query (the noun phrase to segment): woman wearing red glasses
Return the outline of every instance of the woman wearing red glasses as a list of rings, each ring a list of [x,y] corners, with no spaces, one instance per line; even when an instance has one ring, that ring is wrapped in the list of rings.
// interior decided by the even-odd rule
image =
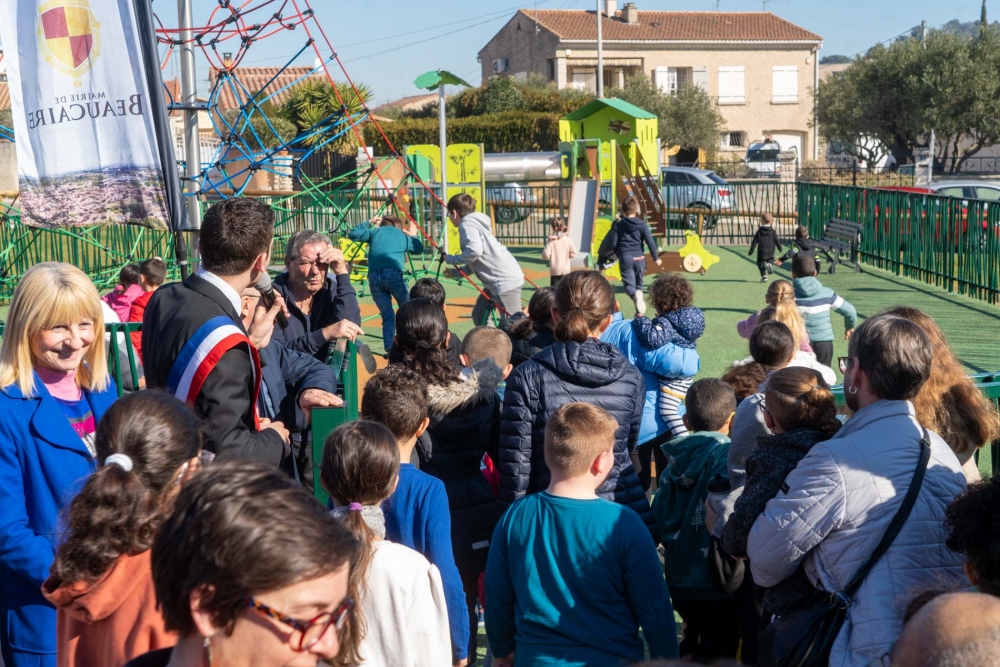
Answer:
[[[341,635],[355,602],[347,597],[349,572],[357,556],[358,540],[292,479],[279,472],[257,464],[233,461],[214,465],[194,477],[180,492],[172,515],[162,524],[152,550],[153,581],[167,630],[179,633],[177,647],[150,652],[131,661],[126,667],[316,667],[320,660],[332,660],[340,653]]]

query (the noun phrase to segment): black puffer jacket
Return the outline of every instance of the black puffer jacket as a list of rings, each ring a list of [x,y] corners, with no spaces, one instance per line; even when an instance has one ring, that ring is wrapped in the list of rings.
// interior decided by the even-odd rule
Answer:
[[[422,471],[438,478],[444,483],[449,502],[452,528],[452,541],[456,564],[461,572],[484,572],[492,534],[501,513],[487,479],[481,470],[482,457],[489,452],[494,460],[497,455],[500,423],[500,403],[497,389],[502,374],[491,359],[474,363],[473,371],[462,380],[443,386],[431,384],[428,388],[430,425],[419,441],[417,450]]]
[[[598,490],[599,496],[635,509],[652,532],[655,525],[654,518],[629,454],[637,445],[645,393],[644,382],[640,373],[615,346],[589,338],[585,343],[557,342],[542,350],[515,370],[508,378],[503,408],[498,466],[500,474],[500,502],[507,505],[528,493],[535,493],[546,489],[551,478],[544,460],[544,430],[549,415],[561,406],[573,402],[586,402],[606,409],[619,423],[615,445],[615,464],[607,479]]]

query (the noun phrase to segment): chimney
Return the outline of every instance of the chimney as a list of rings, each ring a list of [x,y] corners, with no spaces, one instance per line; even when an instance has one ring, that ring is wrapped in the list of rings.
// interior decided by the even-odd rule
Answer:
[[[614,18],[617,12],[617,0],[605,0],[605,15],[609,18]]]
[[[623,16],[622,17],[627,24],[632,25],[638,25],[639,19],[638,10],[634,3],[631,2],[624,4],[622,12]]]

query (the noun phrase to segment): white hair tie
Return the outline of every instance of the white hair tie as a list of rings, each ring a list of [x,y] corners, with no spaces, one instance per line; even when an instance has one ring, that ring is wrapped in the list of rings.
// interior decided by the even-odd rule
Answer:
[[[104,464],[105,466],[115,464],[122,468],[126,472],[132,471],[134,465],[132,459],[128,456],[121,453],[115,453],[107,457]]]

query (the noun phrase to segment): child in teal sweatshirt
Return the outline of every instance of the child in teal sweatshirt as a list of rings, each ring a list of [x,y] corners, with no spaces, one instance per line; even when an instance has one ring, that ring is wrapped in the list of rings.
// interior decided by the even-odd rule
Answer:
[[[395,329],[395,315],[392,305],[392,298],[396,300],[398,306],[409,300],[408,289],[403,274],[406,253],[420,253],[424,250],[415,228],[405,224],[396,216],[374,217],[370,223],[363,223],[349,232],[347,236],[352,241],[369,244],[368,257],[368,280],[372,295],[381,315],[384,347],[386,355],[392,345]]]
[[[730,440],[728,436],[736,405],[734,391],[720,379],[703,379],[694,383],[687,392],[684,424],[691,434],[675,438],[661,447],[669,462],[660,478],[659,487],[652,505],[664,549],[664,570],[674,607],[686,625],[680,648],[682,655],[690,655],[699,662],[735,657],[740,640],[736,604],[732,598],[716,590],[709,575],[709,553],[711,534],[705,523],[705,507],[709,483],[714,476],[726,476]]]
[[[857,324],[857,312],[853,305],[846,301],[831,289],[823,286],[817,278],[816,262],[812,257],[800,253],[793,258],[792,275],[796,304],[804,318],[809,340],[818,361],[825,366],[832,367],[834,348],[834,337],[830,313],[832,309],[844,317],[846,338],[849,338]]]

